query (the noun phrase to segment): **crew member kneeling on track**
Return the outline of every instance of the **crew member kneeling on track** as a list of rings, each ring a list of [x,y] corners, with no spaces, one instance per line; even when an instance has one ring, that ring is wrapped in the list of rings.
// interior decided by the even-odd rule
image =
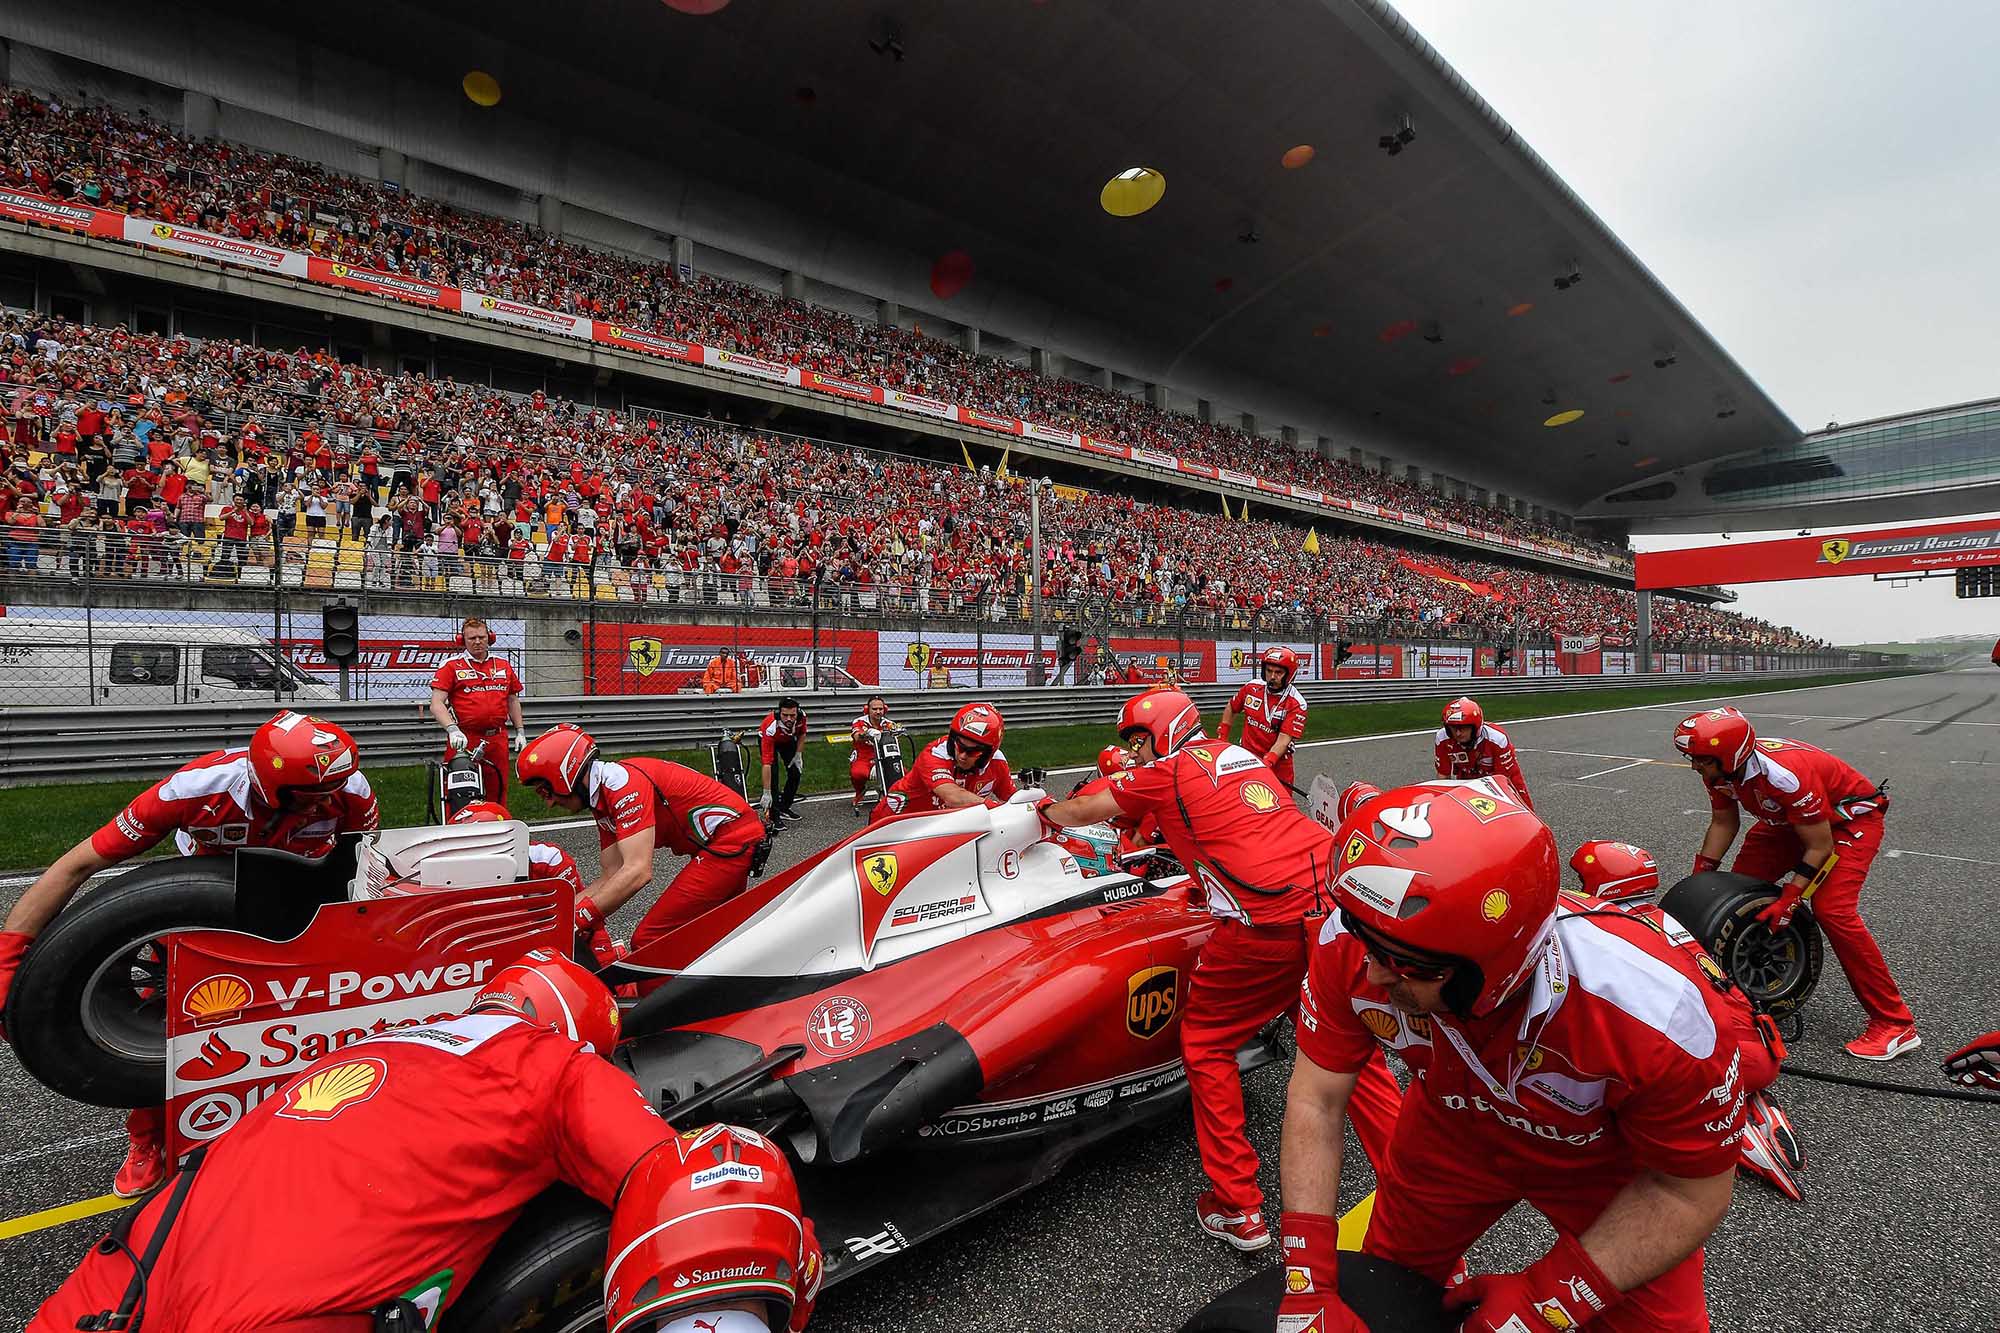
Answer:
[[[343,727],[288,710],[256,729],[248,747],[216,751],[194,760],[138,795],[112,820],[62,856],[36,879],[9,913],[0,936],[0,1009],[31,943],[94,874],[147,852],[171,832],[182,855],[229,855],[242,847],[273,848],[316,859],[331,852],[341,834],[373,830],[380,824],[376,798],[359,765],[358,748]],[[128,1153],[113,1182],[113,1193],[129,1199],[145,1192],[166,1176],[165,1124],[159,1107],[134,1109],[127,1117]]]
[[[1741,994],[1653,924],[1606,906],[1559,910],[1560,869],[1554,836],[1530,810],[1474,785],[1425,782],[1369,798],[1342,823],[1335,905],[1312,950],[1280,1152],[1286,1275],[1280,1317],[1338,1333],[1364,1329],[1338,1297],[1335,1209],[1341,1162],[1340,1118],[1360,1072],[1386,1044],[1417,1072],[1384,1160],[1377,1159],[1377,1197],[1363,1249],[1444,1283],[1476,1240],[1518,1202],[1527,1201],[1556,1227],[1556,1245],[1522,1272],[1473,1277],[1445,1296],[1469,1333],[1578,1328],[1695,1333],[1708,1328],[1699,1249],[1729,1208],[1749,1093],[1776,1072]]]
[[[651,882],[656,845],[690,859],[633,930],[634,953],[746,888],[756,849],[765,836],[764,824],[736,791],[683,765],[655,758],[601,759],[593,737],[572,724],[560,724],[530,742],[518,759],[518,777],[552,806],[571,812],[591,812],[601,838],[599,874],[578,900],[580,930],[584,914],[607,918]]]
[[[1213,1187],[1196,1202],[1200,1229],[1244,1251],[1270,1244],[1256,1174],[1259,1158],[1249,1142],[1236,1051],[1267,1022],[1297,1010],[1310,942],[1318,933],[1322,883],[1332,872],[1336,850],[1331,833],[1303,814],[1276,784],[1260,756],[1233,745],[1206,741],[1196,704],[1180,691],[1152,690],[1128,700],[1119,718],[1119,736],[1132,750],[1138,766],[1109,774],[1104,788],[1039,807],[1050,826],[1066,828],[1112,819],[1151,820],[1221,920],[1200,953],[1180,1030],[1200,1157]],[[1366,1063],[1358,1098],[1350,1103],[1357,1133],[1371,1160],[1379,1160],[1396,1120],[1401,1092],[1380,1057]]]
[[[1759,912],[1757,919],[1776,929],[1788,924],[1799,902],[1807,900],[1868,1018],[1862,1034],[1844,1046],[1851,1056],[1886,1062],[1921,1045],[1912,1014],[1858,908],[1861,889],[1883,838],[1888,798],[1879,785],[1836,756],[1803,741],[1757,737],[1743,714],[1732,707],[1692,714],[1675,729],[1674,744],[1702,778],[1711,802],[1711,821],[1693,865],[1696,873],[1716,869],[1738,834],[1739,805],[1756,819],[1730,869],[1780,886],[1780,897]]]

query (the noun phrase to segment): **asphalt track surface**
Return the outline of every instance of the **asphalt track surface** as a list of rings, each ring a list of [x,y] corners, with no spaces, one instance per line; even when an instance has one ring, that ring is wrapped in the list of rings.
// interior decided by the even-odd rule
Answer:
[[[1859,1090],[1784,1077],[1776,1090],[1799,1127],[1808,1157],[1801,1205],[1745,1179],[1706,1256],[1713,1327],[1726,1333],[1831,1332],[1895,1327],[1987,1333],[2000,1326],[2000,1108]],[[1863,1019],[1831,956],[1793,1065],[1941,1089],[1936,1062],[1959,1043],[2000,1024],[2000,993],[1992,963],[2000,943],[2000,672],[1985,668],[1749,697],[1746,709],[1763,732],[1819,742],[1892,786],[1887,836],[1862,905],[1922,1026],[1923,1050],[1888,1066],[1863,1064],[1840,1051]],[[1053,1182],[827,1294],[814,1329],[970,1333],[1169,1328],[1273,1254],[1241,1257],[1195,1231],[1191,1207],[1202,1182],[1186,1115],[1083,1157]],[[1690,703],[1510,724],[1535,800],[1566,852],[1588,837],[1616,837],[1650,847],[1673,876],[1690,860],[1706,821],[1706,803],[1692,773],[1669,757],[1668,734]],[[31,1083],[9,1056],[0,1063],[0,1237],[11,1219],[103,1195],[124,1149],[117,1114],[63,1102]],[[17,1328],[103,1227],[95,1216],[0,1239],[0,1328]],[[1403,736],[1315,746],[1300,752],[1302,783],[1317,773],[1387,785],[1428,776],[1429,738]],[[1517,1208],[1472,1253],[1474,1271],[1516,1269],[1543,1253],[1551,1234],[1540,1218]],[[1246,1088],[1253,1141],[1266,1153],[1265,1186],[1272,1201],[1286,1070],[1273,1067],[1252,1075]],[[798,858],[853,828],[844,801],[807,804],[807,820],[781,837],[774,866]],[[1351,1141],[1342,1207],[1362,1201],[1373,1183]],[[590,868],[595,839],[587,828],[555,834]]]

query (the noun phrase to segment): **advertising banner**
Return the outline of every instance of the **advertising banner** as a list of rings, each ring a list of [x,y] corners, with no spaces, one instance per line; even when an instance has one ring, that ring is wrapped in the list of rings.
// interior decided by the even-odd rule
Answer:
[[[889,389],[882,391],[881,401],[887,406],[901,410],[944,419],[954,419],[955,411],[953,405],[943,400],[898,390]]]
[[[1153,684],[1162,682],[1176,668],[1181,683],[1210,683],[1217,680],[1218,645],[1208,640],[1188,640],[1184,643],[1171,638],[1130,638],[1114,636],[1110,642],[1112,652],[1123,669],[1124,683]]]
[[[1021,423],[1013,419],[996,416],[961,406],[956,409],[957,418],[961,423],[1005,434],[1018,435],[1022,433]]]
[[[703,363],[711,367],[771,382],[793,384],[797,383],[800,377],[796,369],[782,363],[740,352],[726,351],[704,346],[703,350]]]
[[[1949,569],[2000,563],[2000,519],[1973,519],[1943,523],[1896,526],[1841,534],[1639,553],[1635,562],[1635,585],[1641,589],[1651,589]]]
[[[627,350],[658,357],[695,363],[704,363],[706,349],[699,345],[604,321],[592,321],[592,336],[595,341]]]
[[[586,626],[584,675],[593,694],[665,694],[702,692],[703,671],[718,657],[735,657],[741,693],[778,694],[787,678],[802,682],[813,661],[813,634],[806,628],[660,625],[640,623]],[[863,686],[877,684],[877,635],[872,631],[821,629],[817,660],[821,668],[839,668]]]
[[[309,276],[306,256],[248,240],[127,216],[123,218],[123,238],[130,242],[219,262],[302,278]]]
[[[1351,656],[1334,670],[1334,679],[1345,680],[1401,677],[1404,673],[1404,647],[1398,644],[1377,645],[1353,644]]]
[[[1088,451],[1117,458],[1126,458],[1129,452],[1125,446],[1110,443],[1094,438],[1084,438],[1082,442],[1082,448]]]
[[[1218,475],[1221,480],[1243,487],[1250,488],[1255,486],[1256,478],[1252,475],[1226,468],[1218,468]]]
[[[1044,441],[1078,448],[1084,441],[1084,437],[1074,432],[1025,421],[1020,423],[1022,435]],[[1123,446],[1106,445],[1099,451],[1116,453],[1123,457]]]
[[[960,631],[931,631],[920,635],[904,631],[885,631],[876,636],[878,657],[877,682],[886,688],[937,688],[970,689],[983,677],[985,687],[1025,687],[1028,683],[1028,667],[1033,658],[1033,635],[996,632],[982,636]],[[1045,679],[1053,671],[1057,656],[1055,635],[1045,635],[1042,657]]]
[[[1296,679],[1303,681],[1321,679],[1318,669],[1319,647],[1312,642],[1277,639],[1227,639],[1214,644],[1215,664],[1218,674],[1215,678],[1224,683],[1247,681],[1257,676],[1257,657],[1263,650],[1278,646],[1290,647],[1301,658]]]
[[[462,290],[459,294],[461,312],[474,317],[555,335],[589,340],[592,336],[594,322],[585,317],[550,310],[471,290]]]
[[[123,239],[125,215],[88,206],[74,204],[16,190],[0,190],[0,217],[28,224],[61,228],[109,239]]]
[[[1470,646],[1417,644],[1405,646],[1405,661],[1408,665],[1407,674],[1414,678],[1459,678],[1472,676],[1472,650]]]
[[[1218,474],[1216,468],[1208,464],[1186,460],[1178,460],[1178,468],[1182,472],[1200,476],[1210,479],[1215,479]]]
[[[404,301],[414,304],[457,310],[460,304],[459,290],[395,274],[343,264],[308,256],[308,276],[311,280],[374,296]]]
[[[1134,447],[1129,449],[1128,456],[1135,461],[1170,470],[1176,470],[1178,461],[1175,456],[1157,451],[1148,449]]]

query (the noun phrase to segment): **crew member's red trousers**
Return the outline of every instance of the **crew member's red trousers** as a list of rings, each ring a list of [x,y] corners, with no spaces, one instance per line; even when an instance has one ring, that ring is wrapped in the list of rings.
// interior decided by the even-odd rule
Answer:
[[[1446,1122],[1421,1087],[1413,1087],[1402,1106],[1385,1162],[1377,1158],[1378,1189],[1363,1251],[1411,1268],[1441,1283],[1447,1282],[1469,1247],[1518,1202],[1525,1200],[1566,1234],[1581,1236],[1626,1183],[1627,1175],[1556,1174],[1534,1169],[1509,1155],[1506,1141],[1489,1137],[1465,1115]],[[1706,1333],[1710,1329],[1702,1278],[1702,1251],[1698,1249],[1675,1267],[1631,1292],[1588,1325],[1593,1333]],[[1518,1133],[1502,1125],[1500,1133]]]
[[[1809,904],[1861,1005],[1873,1019],[1901,1024],[1913,1023],[1913,1017],[1892,976],[1877,943],[1859,913],[1858,900],[1867,872],[1881,845],[1886,821],[1880,811],[1832,827],[1839,860]],[[1780,884],[1800,860],[1804,848],[1793,830],[1760,822],[1751,828],[1732,866],[1733,872]]]
[[[851,760],[849,772],[854,794],[854,799],[858,802],[872,778],[874,771],[873,759],[859,753]]]
[[[632,934],[631,948],[634,953],[746,889],[749,881],[751,850],[762,837],[761,823],[754,817],[740,817],[720,830],[708,849],[694,854],[647,911]]]
[[[1260,1212],[1262,1195],[1256,1177],[1259,1159],[1248,1138],[1241,1080],[1236,1061],[1236,1050],[1272,1018],[1296,1011],[1306,967],[1321,921],[1313,920],[1257,928],[1231,919],[1220,923],[1201,952],[1181,1025],[1181,1046],[1192,1099],[1198,1150],[1219,1206],[1230,1213]],[[1364,1069],[1349,1102],[1348,1113],[1370,1162],[1380,1162],[1395,1125],[1403,1094],[1379,1054]]]

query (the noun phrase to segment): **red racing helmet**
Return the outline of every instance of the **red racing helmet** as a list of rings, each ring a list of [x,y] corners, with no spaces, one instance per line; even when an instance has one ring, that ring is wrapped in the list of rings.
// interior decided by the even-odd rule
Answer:
[[[1349,784],[1339,795],[1337,805],[1337,816],[1339,821],[1344,824],[1367,802],[1382,794],[1381,789],[1367,782],[1358,781]]]
[[[1682,720],[1676,729],[1673,737],[1675,748],[1688,757],[1709,757],[1720,761],[1726,773],[1735,774],[1743,769],[1756,742],[1756,736],[1747,718],[1735,707],[1723,707],[1693,714]]]
[[[555,795],[566,797],[572,795],[597,757],[597,744],[589,734],[573,723],[562,723],[550,728],[532,741],[523,749],[517,761],[517,773],[523,784],[533,787],[545,787]]]
[[[816,1298],[825,1265],[810,1223],[804,1217],[793,1172],[783,1153],[762,1135],[732,1125],[714,1124],[669,1138],[648,1152],[631,1170],[616,1202],[607,1245],[604,1287],[608,1333],[640,1333],[670,1319],[737,1302],[763,1302],[771,1329],[803,1329]]]
[[[1202,722],[1198,707],[1191,698],[1180,690],[1155,687],[1130,698],[1122,708],[1118,721],[1118,733],[1121,739],[1130,742],[1136,734],[1150,738],[1157,756],[1168,756],[1189,741],[1203,738]]]
[[[467,1012],[492,1011],[511,1013],[566,1036],[598,1054],[608,1055],[617,1044],[622,1024],[613,994],[592,972],[568,956],[545,949],[535,949],[495,974],[486,987],[476,995]]]
[[[350,734],[340,726],[289,709],[274,716],[254,732],[248,748],[251,781],[257,797],[268,807],[277,808],[286,805],[309,805],[340,790],[359,768],[358,748]]]
[[[1568,863],[1579,875],[1584,893],[1609,901],[1657,892],[1660,885],[1657,862],[1650,852],[1631,844],[1604,840],[1582,843]]]
[[[1264,668],[1276,665],[1284,671],[1284,680],[1274,688],[1282,690],[1289,687],[1293,680],[1299,665],[1299,655],[1291,648],[1281,645],[1274,645],[1263,650],[1258,657],[1258,675],[1268,685],[1268,679],[1264,675]]]
[[[954,715],[948,728],[948,737],[956,738],[971,746],[983,747],[989,756],[999,749],[1004,732],[1004,720],[998,709],[987,703],[975,703],[962,708]]]
[[[1097,769],[1101,776],[1107,776],[1130,769],[1134,763],[1134,756],[1128,748],[1122,745],[1110,745],[1102,748],[1097,759]]]
[[[1345,924],[1372,950],[1387,944],[1397,952],[1453,965],[1442,996],[1454,1012],[1473,1018],[1489,1014],[1515,992],[1544,954],[1553,932],[1560,881],[1559,855],[1553,833],[1530,810],[1507,798],[1499,787],[1480,783],[1430,782],[1401,787],[1372,800],[1344,830],[1334,891]]]
[[[1484,726],[1483,710],[1476,700],[1462,696],[1445,705],[1442,714],[1442,721],[1444,726],[1470,725],[1477,728]]]
[[[471,801],[448,820],[449,824],[463,824],[483,822],[508,822],[512,817],[504,805],[492,800]]]

